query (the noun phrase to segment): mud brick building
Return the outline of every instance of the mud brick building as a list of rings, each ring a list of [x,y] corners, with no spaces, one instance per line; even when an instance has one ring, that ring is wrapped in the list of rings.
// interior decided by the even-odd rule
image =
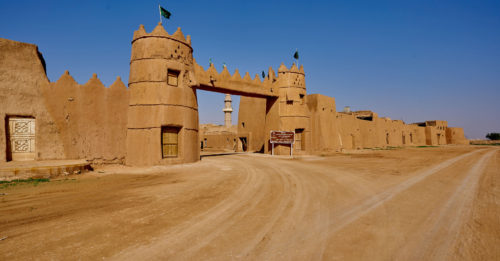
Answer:
[[[252,78],[247,72],[242,77],[238,70],[231,74],[226,67],[219,73],[212,64],[207,70],[195,62],[190,36],[185,36],[180,29],[169,35],[160,24],[148,34],[142,25],[133,34],[128,89],[119,77],[110,87],[104,86],[95,74],[84,84],[78,84],[66,70],[57,82],[50,82],[46,75],[44,58],[35,45],[0,38],[0,120],[0,161],[60,159],[86,159],[94,163],[115,163],[138,166],[159,165],[193,162],[200,160],[200,132],[198,114],[197,89],[241,96],[237,127],[233,127],[231,139],[246,145],[238,147],[242,150],[269,153],[271,149],[269,138],[270,130],[295,131],[294,154],[303,154],[350,149],[396,146],[467,144],[462,128],[449,128],[446,121],[429,121],[412,124],[380,117],[372,111],[337,112],[334,98],[318,94],[307,94],[304,68],[294,64],[289,68],[282,64],[275,73],[272,67],[263,81],[258,74]],[[289,145],[278,145],[275,149],[276,154],[290,154]]]

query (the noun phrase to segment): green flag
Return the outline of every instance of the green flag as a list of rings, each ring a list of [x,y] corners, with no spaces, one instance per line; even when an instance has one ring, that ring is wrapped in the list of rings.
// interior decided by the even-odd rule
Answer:
[[[265,71],[262,71],[262,77],[264,80],[266,76]]]
[[[162,7],[160,6],[159,5],[160,11],[161,16],[162,16],[167,19],[169,19],[171,15],[171,13]]]
[[[299,58],[299,54],[297,49],[293,56],[294,58],[294,59],[298,60]]]

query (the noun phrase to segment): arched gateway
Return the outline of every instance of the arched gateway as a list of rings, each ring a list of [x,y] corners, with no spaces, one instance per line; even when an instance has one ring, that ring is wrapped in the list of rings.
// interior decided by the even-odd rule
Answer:
[[[142,25],[133,33],[129,85],[130,94],[128,116],[126,165],[159,165],[194,162],[200,159],[198,139],[199,120],[198,115],[197,89],[256,98],[265,99],[265,119],[263,128],[267,134],[272,130],[302,130],[303,150],[308,147],[310,119],[305,101],[306,92],[304,70],[293,65],[290,70],[281,64],[277,77],[271,67],[267,76],[262,82],[257,74],[253,80],[247,72],[242,79],[237,69],[232,76],[225,67],[220,74],[212,65],[205,71],[193,58],[190,36],[185,37],[179,28],[173,35],[169,35],[160,23],[151,33],[147,33]],[[265,138],[265,152],[269,151],[268,138]]]

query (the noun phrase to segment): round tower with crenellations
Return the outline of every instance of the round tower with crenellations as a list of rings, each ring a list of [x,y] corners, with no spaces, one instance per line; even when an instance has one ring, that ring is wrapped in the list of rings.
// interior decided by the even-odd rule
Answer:
[[[192,87],[195,83],[193,64],[193,52],[189,35],[185,38],[180,28],[173,34],[169,36],[160,22],[150,34],[146,32],[143,25],[134,33],[132,44],[129,83],[130,94],[128,111],[127,148],[126,164],[136,166],[159,165],[193,162],[199,160],[198,137],[198,111],[196,89]]]
[[[289,70],[283,63],[279,68],[276,81],[274,85],[279,89],[279,108],[280,130],[287,131],[294,131],[295,133],[294,153],[299,154],[305,153],[306,151],[310,150],[310,117],[306,101],[306,94],[305,75],[303,67],[301,65],[299,70],[295,62]],[[289,154],[290,150],[288,146],[280,146],[274,151],[280,154]]]

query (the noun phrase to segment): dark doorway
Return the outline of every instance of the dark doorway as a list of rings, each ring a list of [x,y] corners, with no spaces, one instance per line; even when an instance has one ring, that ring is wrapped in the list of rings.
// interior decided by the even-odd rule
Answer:
[[[242,151],[246,152],[248,147],[247,140],[247,138],[245,137],[239,137],[241,148]]]

